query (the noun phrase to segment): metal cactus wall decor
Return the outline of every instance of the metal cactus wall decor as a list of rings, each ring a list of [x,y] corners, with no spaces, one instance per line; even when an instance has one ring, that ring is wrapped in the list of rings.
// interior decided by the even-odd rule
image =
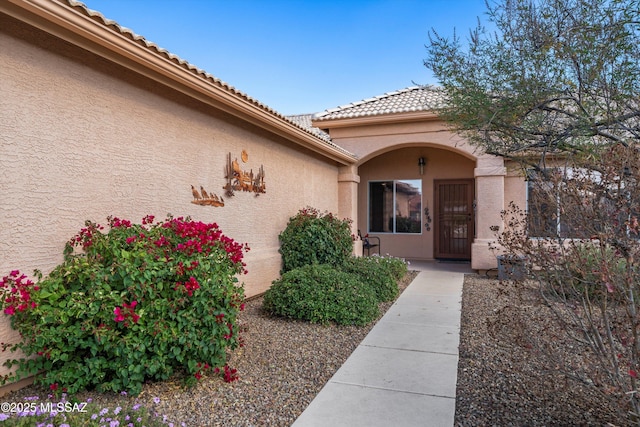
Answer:
[[[194,200],[191,202],[198,205],[209,206],[220,207],[224,206],[224,198],[220,197],[213,193],[208,193],[201,185],[199,192],[192,184],[191,187],[192,193]]]
[[[265,175],[263,165],[260,166],[257,173],[254,174],[252,169],[248,172],[242,170],[237,158],[232,161],[231,158],[231,153],[229,153],[226,169],[226,177],[228,183],[222,188],[226,190],[226,195],[230,197],[233,196],[235,191],[239,191],[254,192],[256,196],[267,191],[264,180]],[[248,162],[248,153],[244,149],[241,154],[242,163]]]

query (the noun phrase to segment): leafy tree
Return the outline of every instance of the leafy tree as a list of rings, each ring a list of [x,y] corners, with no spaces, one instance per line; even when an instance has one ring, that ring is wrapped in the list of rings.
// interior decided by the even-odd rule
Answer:
[[[481,24],[470,32],[466,46],[457,35],[451,39],[442,37],[432,30],[425,65],[430,68],[443,87],[448,101],[439,113],[474,143],[484,148],[488,154],[521,159],[533,151],[543,155],[550,153],[590,153],[594,142],[628,144],[640,138],[640,60],[640,0],[504,0],[499,3],[487,3],[488,17],[495,30],[490,31]]]
[[[595,366],[571,367],[571,361],[559,361],[567,375],[595,385],[619,401],[621,410],[628,410],[634,423],[640,424],[640,302],[640,229],[638,221],[640,202],[640,0],[504,0],[487,4],[489,22],[496,28],[490,32],[480,24],[471,32],[465,45],[457,35],[450,40],[431,32],[426,64],[440,81],[447,102],[439,112],[453,127],[485,152],[519,162],[530,171],[528,212],[512,203],[503,213],[504,227],[495,229],[499,250],[524,255],[529,262],[530,276],[540,282],[543,296],[569,331],[578,331],[575,338],[590,348],[598,362]]]

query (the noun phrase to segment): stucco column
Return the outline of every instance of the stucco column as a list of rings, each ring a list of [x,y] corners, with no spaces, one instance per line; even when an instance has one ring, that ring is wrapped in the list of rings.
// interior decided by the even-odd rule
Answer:
[[[495,241],[495,232],[491,231],[491,227],[496,226],[502,228],[501,212],[504,208],[504,180],[507,172],[502,158],[493,156],[483,156],[478,159],[474,173],[476,185],[476,236],[472,245],[472,268],[478,270],[485,270],[497,268],[496,254],[489,250],[489,243]]]
[[[360,181],[357,165],[349,165],[345,166],[340,166],[338,174],[338,216],[341,218],[348,218],[352,220],[352,233],[357,235],[358,225],[358,217],[357,213],[358,207],[358,185]],[[362,246],[360,241],[356,241],[354,245],[354,254],[358,255],[362,254]]]

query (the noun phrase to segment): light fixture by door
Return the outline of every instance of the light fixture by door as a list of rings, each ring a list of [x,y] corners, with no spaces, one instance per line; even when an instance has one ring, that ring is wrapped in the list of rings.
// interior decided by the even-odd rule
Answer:
[[[418,160],[418,164],[421,176],[422,174],[423,176],[426,163],[426,161],[424,157],[420,157]]]

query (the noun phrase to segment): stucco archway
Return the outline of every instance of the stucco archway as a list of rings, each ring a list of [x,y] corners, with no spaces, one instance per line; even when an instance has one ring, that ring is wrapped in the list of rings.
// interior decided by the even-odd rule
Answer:
[[[432,190],[433,180],[450,177],[470,179],[473,184],[475,223],[475,235],[470,249],[472,268],[482,270],[496,268],[496,257],[489,249],[489,244],[494,238],[492,227],[502,225],[501,212],[505,207],[505,183],[506,169],[503,159],[485,154],[450,129],[437,115],[436,111],[445,101],[443,92],[439,88],[427,86],[415,86],[349,104],[317,114],[312,121],[312,125],[328,133],[332,142],[356,155],[359,160],[357,165],[344,166],[340,172],[339,181],[341,214],[354,218],[354,228],[366,229],[366,191],[372,166],[388,171],[390,178],[419,177],[418,158],[423,157],[427,160],[425,178],[420,178],[425,186],[428,202],[434,201],[428,195]],[[519,183],[509,184],[510,197],[519,197],[523,187],[519,176]],[[420,256],[428,258],[428,249]],[[411,158],[401,159],[402,152]],[[387,240],[399,237],[386,235]],[[393,242],[387,248],[394,249]]]
[[[437,233],[436,202],[434,198],[436,182],[443,180],[469,180],[472,186],[473,198],[473,223],[470,248],[471,267],[480,271],[497,267],[495,255],[489,249],[489,243],[495,239],[491,227],[502,225],[500,213],[504,206],[504,180],[506,173],[503,159],[482,153],[455,134],[443,129],[441,123],[426,122],[420,124],[424,132],[409,132],[398,134],[373,135],[368,133],[361,136],[351,135],[347,138],[336,141],[359,156],[358,164],[351,167],[348,174],[342,174],[350,183],[349,193],[341,191],[340,201],[344,200],[345,212],[351,212],[355,228],[359,229],[364,234],[371,232],[369,225],[369,187],[371,182],[390,180],[420,180],[422,193],[422,231],[416,235],[385,233],[371,233],[382,238],[382,254],[421,259],[436,259]],[[419,158],[425,159],[424,172],[420,175]]]

